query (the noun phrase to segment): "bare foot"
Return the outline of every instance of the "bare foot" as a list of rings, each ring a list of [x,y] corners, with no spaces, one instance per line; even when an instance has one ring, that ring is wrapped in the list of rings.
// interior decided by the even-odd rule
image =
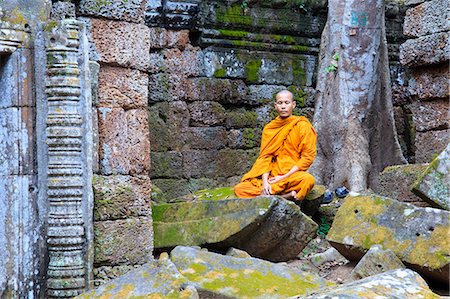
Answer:
[[[296,191],[291,191],[290,193],[282,194],[281,197],[285,198],[285,199],[293,201],[297,201],[298,200],[296,196],[297,195]]]

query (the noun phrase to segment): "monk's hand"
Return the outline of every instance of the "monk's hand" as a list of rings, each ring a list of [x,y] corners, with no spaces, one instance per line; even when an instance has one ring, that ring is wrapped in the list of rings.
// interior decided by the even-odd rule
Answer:
[[[282,175],[277,175],[279,176],[270,177],[268,180],[268,181],[270,184],[274,184],[280,181],[286,177]]]
[[[261,194],[264,195],[271,195],[272,193],[272,188],[269,182],[264,180],[263,179],[262,185],[262,189]]]

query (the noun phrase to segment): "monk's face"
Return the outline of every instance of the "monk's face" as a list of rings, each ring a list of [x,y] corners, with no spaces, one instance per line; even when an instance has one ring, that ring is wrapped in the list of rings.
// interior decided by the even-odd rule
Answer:
[[[281,119],[282,118],[286,118],[292,115],[294,109],[296,105],[295,101],[293,99],[291,94],[287,93],[280,93],[276,95],[276,100],[274,105]]]

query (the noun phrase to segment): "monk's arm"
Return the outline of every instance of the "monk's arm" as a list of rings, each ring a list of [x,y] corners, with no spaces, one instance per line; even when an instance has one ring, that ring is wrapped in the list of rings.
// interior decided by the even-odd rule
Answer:
[[[298,160],[296,165],[300,171],[306,171],[310,166],[313,162],[316,154],[316,134],[314,130],[311,125],[307,125],[302,128],[303,134],[300,150],[300,159]]]
[[[262,175],[262,189],[261,194],[264,195],[271,195],[272,193],[272,189],[269,182],[269,176],[270,172],[267,172]]]
[[[291,175],[299,170],[299,167],[295,165],[285,174],[276,176],[269,178],[268,182],[271,184],[273,184],[284,179],[289,177]]]

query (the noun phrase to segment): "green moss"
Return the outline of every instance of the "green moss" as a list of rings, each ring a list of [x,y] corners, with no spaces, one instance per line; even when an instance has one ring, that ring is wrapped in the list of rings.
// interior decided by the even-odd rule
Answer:
[[[213,76],[217,78],[222,78],[226,77],[226,69],[224,68],[219,68],[221,69],[217,69],[214,73]]]
[[[258,82],[259,78],[259,74],[258,74],[261,67],[262,63],[261,59],[254,59],[250,60],[246,63],[245,68],[246,77],[249,82],[254,83]]]
[[[302,108],[305,107],[306,100],[307,94],[305,91],[304,92],[300,86],[296,86],[292,85],[288,87],[288,90],[292,92],[295,101],[297,106],[298,107]]]
[[[24,25],[27,23],[24,13],[17,7],[13,9],[9,15],[8,13],[7,20],[8,22],[13,24],[17,24]]]
[[[50,32],[55,28],[58,26],[58,22],[53,20],[49,21],[45,24],[45,25],[43,29],[44,29],[44,31]]]
[[[247,37],[250,33],[245,31],[239,30],[220,29],[219,29],[220,34],[228,37],[243,38]]]
[[[298,59],[294,59],[292,63],[292,68],[293,78],[295,85],[299,85],[303,86],[306,85],[306,72],[304,68],[303,67],[304,62],[303,58],[296,58]]]
[[[216,12],[216,17],[218,22],[221,23],[226,23],[240,25],[248,26],[252,26],[253,24],[253,18],[247,15],[244,15],[242,7],[239,5],[234,4],[234,5],[223,7],[219,7],[217,11]]]

